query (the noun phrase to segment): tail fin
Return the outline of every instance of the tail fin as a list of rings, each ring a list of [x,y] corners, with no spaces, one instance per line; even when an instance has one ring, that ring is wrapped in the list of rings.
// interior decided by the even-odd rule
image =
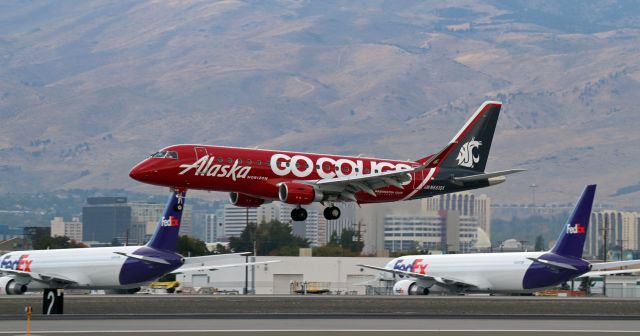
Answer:
[[[479,172],[484,172],[502,103],[493,101],[486,101],[481,105],[466,123],[452,139],[447,147],[437,154],[431,157],[418,160],[418,162],[428,162],[428,165],[438,165],[449,168],[461,168],[468,169]]]
[[[177,243],[183,209],[185,200],[186,192],[176,190],[171,193],[164,210],[163,216],[160,220],[153,235],[146,246],[159,249],[175,252]]]
[[[557,241],[551,252],[555,253],[559,255],[572,257],[581,258],[587,233],[596,187],[596,185],[587,185],[566,224],[563,228]]]

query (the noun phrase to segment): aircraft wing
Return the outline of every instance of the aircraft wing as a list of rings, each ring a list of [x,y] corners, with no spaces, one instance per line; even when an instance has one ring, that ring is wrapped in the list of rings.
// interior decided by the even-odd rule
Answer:
[[[23,271],[8,269],[0,269],[0,274],[9,274],[18,277],[28,278],[35,281],[46,283],[53,283],[66,285],[75,283],[77,282],[68,278],[57,275],[49,275],[40,273]]]
[[[575,279],[577,279],[586,277],[590,277],[608,275],[622,274],[631,273],[639,273],[640,269],[625,269],[623,270],[619,270],[599,271],[591,271],[584,274],[583,274]]]
[[[205,265],[209,263],[213,263],[222,258],[226,257],[251,255],[253,252],[241,252],[239,253],[233,253],[221,254],[209,255],[194,257],[189,257],[185,258],[185,263],[184,261],[183,267],[186,265],[192,265],[196,264],[200,266]]]
[[[375,266],[362,264],[356,265],[359,266],[377,270],[411,277],[429,281],[434,281],[439,285],[445,287],[451,288],[470,287],[477,287],[479,286],[468,281],[464,281],[450,277],[446,277],[432,275],[428,275],[407,271],[398,270]]]
[[[318,180],[312,183],[320,189],[324,194],[336,194],[342,199],[348,201],[356,201],[354,194],[360,191],[363,191],[373,196],[376,196],[375,190],[389,186],[394,186],[403,190],[403,183],[411,181],[410,174],[420,169],[416,167],[370,174],[352,176],[348,176],[325,179]],[[299,181],[303,183],[307,183],[310,181]]]
[[[640,264],[640,260],[628,260],[624,261],[605,262],[601,263],[593,263],[591,264],[592,266],[591,270],[594,271],[602,270],[620,267],[623,267],[631,265]]]
[[[280,260],[275,260],[271,261],[256,262],[242,263],[233,264],[213,265],[207,265],[195,266],[193,263],[189,264],[186,263],[181,267],[169,273],[170,274],[179,274],[193,272],[213,271],[226,268],[257,265],[262,264],[266,264],[280,262]]]

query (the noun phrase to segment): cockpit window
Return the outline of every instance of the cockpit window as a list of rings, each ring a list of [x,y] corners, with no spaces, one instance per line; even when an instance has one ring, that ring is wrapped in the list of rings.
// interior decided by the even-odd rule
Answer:
[[[177,152],[173,151],[160,151],[151,155],[151,157],[156,158],[165,158],[178,159],[178,155]]]

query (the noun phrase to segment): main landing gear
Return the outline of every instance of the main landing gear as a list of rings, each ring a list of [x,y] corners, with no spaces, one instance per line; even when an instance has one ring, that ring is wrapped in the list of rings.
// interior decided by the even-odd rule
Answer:
[[[341,214],[341,210],[335,206],[331,206],[324,209],[323,214],[325,219],[330,220],[334,220],[339,218]],[[291,212],[291,219],[294,221],[305,221],[308,215],[307,210],[301,207],[296,207]]]
[[[341,212],[339,208],[335,206],[332,206],[325,208],[323,214],[326,220],[334,220],[339,218],[341,214]]]
[[[307,214],[308,216],[306,209],[305,209],[301,207],[296,207],[298,208],[294,208],[291,212],[291,217],[293,221],[305,221],[307,218]]]

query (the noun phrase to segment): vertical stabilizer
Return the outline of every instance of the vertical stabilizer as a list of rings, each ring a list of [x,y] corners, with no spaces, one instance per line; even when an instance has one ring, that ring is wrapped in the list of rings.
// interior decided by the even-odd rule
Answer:
[[[587,185],[584,190],[565,226],[564,226],[556,243],[550,252],[563,256],[570,257],[581,258],[587,233],[596,187],[596,185]]]
[[[161,219],[160,220],[153,235],[146,246],[157,249],[175,252],[177,243],[183,209],[185,200],[186,192],[177,190],[172,192],[168,200]]]
[[[484,172],[488,158],[492,141],[500,112],[502,106],[502,102],[492,101],[486,101],[477,109],[471,117],[452,139],[444,149],[436,155],[418,160],[418,162],[428,162],[427,166],[439,166],[446,168],[466,169],[480,173]]]

